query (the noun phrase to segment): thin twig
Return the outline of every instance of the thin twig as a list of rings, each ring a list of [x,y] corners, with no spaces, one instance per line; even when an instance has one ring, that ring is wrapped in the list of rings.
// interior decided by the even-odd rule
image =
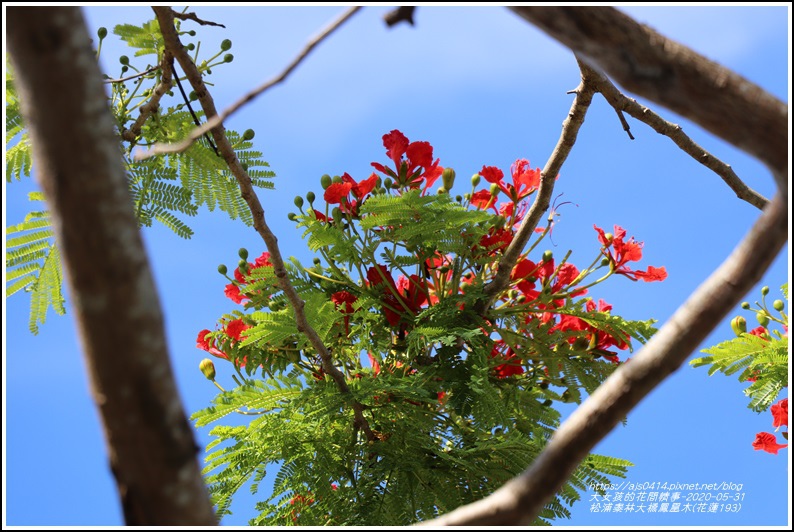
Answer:
[[[765,208],[769,200],[745,184],[736,174],[729,165],[716,158],[686,135],[680,126],[667,121],[648,108],[639,104],[636,100],[629,98],[622,94],[609,79],[587,65],[580,62],[583,69],[587,69],[589,75],[593,77],[597,92],[601,93],[607,101],[621,117],[625,130],[629,132],[629,127],[622,115],[623,110],[634,118],[653,128],[656,132],[669,138],[682,150],[698,162],[714,172],[735,192],[738,198],[747,202],[761,210]]]
[[[600,386],[558,429],[543,451],[526,471],[486,498],[458,509],[437,519],[421,524],[428,526],[476,526],[529,525],[543,507],[595,445],[605,436],[647,395],[663,380],[677,369],[761,277],[787,241],[787,205],[779,192],[748,234],[727,259],[688,299],[629,363],[623,365]]]
[[[160,65],[155,65],[142,72],[137,73],[124,78],[114,79],[105,79],[103,83],[118,83],[128,81],[139,77],[144,76],[160,68]]]
[[[386,13],[383,18],[388,27],[392,27],[401,22],[406,22],[412,26],[414,25],[413,15],[415,11],[415,6],[400,6],[395,9]]]
[[[320,356],[324,372],[330,376],[345,397],[352,397],[344,375],[334,364],[332,356],[317,333],[308,322],[304,309],[305,304],[289,280],[277,238],[266,223],[264,210],[252,186],[250,177],[242,166],[226,136],[224,125],[220,121],[217,126],[210,131],[224,159],[238,182],[242,197],[248,205],[254,221],[254,227],[265,242],[279,285],[293,308],[298,331],[306,335],[311,344]],[[152,7],[158,19],[167,49],[173,53],[197,95],[206,116],[211,119],[217,115],[214,101],[204,84],[201,74],[185,50],[174,27],[173,9],[167,7]],[[377,439],[363,414],[364,406],[351,399],[355,428],[364,432],[369,442]]]
[[[173,61],[173,56],[170,52],[166,50],[160,63],[157,67],[161,70],[161,77],[160,82],[156,85],[148,102],[139,108],[139,115],[131,127],[122,131],[120,135],[122,139],[132,143],[140,136],[143,125],[152,113],[158,109],[160,100],[164,95],[173,85],[171,65]]]
[[[198,18],[194,12],[182,13],[174,11],[174,17],[183,20],[191,20],[196,22],[201,25],[215,26],[225,28],[224,24],[217,23],[210,21],[205,21]]]
[[[191,106],[190,101],[182,85],[173,63],[172,63],[171,67],[177,86],[190,113],[194,121],[194,123],[197,127],[201,125],[199,118]],[[220,157],[220,155],[216,147],[208,133],[205,133],[204,137],[216,155]]]
[[[220,114],[211,117],[207,115],[207,121],[202,127],[194,129],[185,139],[177,143],[156,145],[146,152],[138,155],[137,160],[143,160],[158,155],[182,152],[206,132],[217,126],[242,107],[272,87],[284,81],[299,64],[308,56],[310,52],[361,8],[357,6],[349,9],[309,41],[304,48],[298,55],[279,75],[260,86],[250,91]]]
[[[556,179],[575,142],[596,88],[589,74],[582,69],[580,85],[572,92],[576,94],[568,115],[563,124],[560,137],[541,174],[540,185],[533,203],[511,242],[499,262],[495,276],[484,288],[485,297],[475,305],[474,310],[479,314],[484,313],[490,306],[496,296],[509,285],[510,274],[544,213],[548,210]]]
[[[635,137],[631,134],[630,126],[627,121],[621,109],[615,108],[615,110],[622,125],[624,130],[627,134],[631,140],[635,140]]]

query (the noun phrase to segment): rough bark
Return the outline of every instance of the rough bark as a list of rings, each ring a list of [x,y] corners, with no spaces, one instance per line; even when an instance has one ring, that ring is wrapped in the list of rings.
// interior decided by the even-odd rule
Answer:
[[[71,7],[8,7],[6,26],[10,56],[15,69],[23,113],[32,138],[37,179],[44,192],[51,213],[94,396],[102,420],[112,469],[118,488],[127,525],[211,525],[217,523],[197,462],[198,449],[177,392],[169,360],[161,309],[130,198],[120,148],[96,59],[80,9]]]

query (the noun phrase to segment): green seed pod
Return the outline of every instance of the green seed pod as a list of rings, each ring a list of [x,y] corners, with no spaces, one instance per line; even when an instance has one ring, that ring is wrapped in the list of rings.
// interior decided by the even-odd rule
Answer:
[[[737,336],[739,336],[747,331],[747,327],[746,320],[743,316],[737,316],[731,320],[730,324],[733,331]]]
[[[192,37],[196,36],[196,31],[194,30],[190,30],[186,32],[186,33]]]
[[[123,55],[119,58],[119,62],[123,65],[129,65],[129,60],[128,56],[124,55]]]
[[[778,299],[773,302],[773,307],[776,311],[781,312],[782,312],[785,307],[785,303],[781,300]]]
[[[306,195],[306,198],[310,205],[312,205],[314,200],[315,200],[315,195],[312,191],[308,191]]]
[[[231,63],[234,59],[234,58],[233,54],[229,53],[230,54],[225,54],[223,59],[225,63]]]
[[[122,74],[126,73],[129,69],[126,65],[122,67],[121,72]]]
[[[195,44],[191,43],[190,43],[186,45],[187,50],[192,51],[195,49]]]
[[[756,314],[756,318],[758,322],[761,326],[765,327],[767,326],[769,322],[769,318],[765,312],[757,312]]]
[[[249,255],[248,250],[245,248],[241,248],[238,250],[238,254],[241,259],[246,260],[248,260],[247,259]]]
[[[228,39],[224,39],[221,44],[220,47],[222,51],[228,51],[232,46],[232,41]]]
[[[214,381],[216,376],[216,372],[214,364],[212,360],[205,358],[200,362],[199,367],[201,371],[208,380]]]
[[[289,213],[288,213],[287,217],[289,221],[293,221],[293,222],[297,220],[297,214],[292,212],[291,212]]]
[[[545,262],[551,261],[553,258],[553,252],[550,250],[546,250],[543,254],[541,259]]]
[[[478,186],[479,182],[480,184],[481,176],[478,174],[474,174],[471,179],[471,183],[473,188]]]
[[[105,38],[107,36],[108,32],[108,30],[104,27],[100,27],[97,31],[97,36],[98,36],[100,40]]]
[[[453,187],[456,175],[454,169],[450,168],[445,168],[442,173],[442,181],[445,189],[448,191]]]
[[[249,128],[244,131],[243,135],[243,139],[248,141],[252,140],[255,136],[255,132],[254,130]]]
[[[768,295],[768,294],[770,290],[768,286],[763,286],[761,290],[762,295],[764,296]]]
[[[213,74],[212,73],[211,69],[207,68],[206,73],[209,75]]]
[[[228,271],[227,266],[223,264],[220,264],[217,269],[220,274],[222,275],[226,275]]]
[[[742,302],[741,304],[741,308],[747,310],[748,310],[752,307],[751,306],[749,302]]]
[[[304,205],[304,201],[303,197],[299,196],[296,196],[294,199],[294,203],[296,207],[300,209]]]
[[[321,176],[321,181],[320,179],[321,186],[324,190],[328,188],[331,185],[332,181],[331,176],[327,174],[325,174]]]

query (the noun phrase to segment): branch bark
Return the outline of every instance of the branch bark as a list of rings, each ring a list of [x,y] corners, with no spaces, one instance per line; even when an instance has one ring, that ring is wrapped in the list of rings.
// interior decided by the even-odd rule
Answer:
[[[169,7],[152,7],[157,17],[166,45],[180,65],[195,92],[208,120],[207,124],[218,123],[210,131],[222,156],[238,182],[242,196],[251,211],[255,228],[265,243],[280,287],[283,291],[294,311],[298,331],[304,333],[323,361],[323,369],[334,381],[345,397],[352,397],[344,375],[333,363],[332,355],[309,323],[303,310],[305,303],[290,282],[278,244],[278,239],[266,223],[264,210],[252,186],[250,177],[243,168],[225,134],[225,129],[221,121],[212,122],[218,115],[214,102],[203,81],[201,74],[185,50],[174,27],[174,11]],[[356,429],[363,431],[370,442],[376,438],[363,414],[364,407],[356,401],[351,401]]]
[[[38,179],[50,208],[91,382],[93,396],[102,420],[112,469],[120,495],[127,525],[212,525],[217,523],[196,459],[198,449],[177,393],[168,355],[159,300],[132,207],[119,144],[100,73],[81,11],[72,7],[8,7],[7,32],[10,57],[14,66],[25,120],[31,134]]]

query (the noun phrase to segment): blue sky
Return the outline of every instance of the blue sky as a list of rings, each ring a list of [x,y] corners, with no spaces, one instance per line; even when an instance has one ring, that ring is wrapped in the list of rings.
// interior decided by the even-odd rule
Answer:
[[[542,167],[556,142],[580,76],[571,53],[503,7],[421,7],[416,14],[416,26],[386,29],[380,18],[388,7],[367,7],[320,47],[286,80],[226,122],[232,130],[256,129],[255,143],[276,173],[276,190],[259,194],[285,255],[312,260],[299,231],[287,219],[295,195],[319,190],[319,176],[349,172],[356,180],[369,176],[371,161],[385,161],[381,135],[398,128],[412,140],[429,140],[443,166],[453,166],[461,177],[471,175],[487,164],[507,169],[518,158],[528,158],[533,167]],[[665,266],[670,276],[664,283],[634,283],[620,276],[595,288],[590,295],[612,302],[615,313],[631,319],[667,319],[732,249],[760,213],[737,198],[720,179],[645,125],[628,118],[636,140],[629,141],[612,109],[597,95],[555,190],[566,204],[553,234],[555,254],[574,249],[571,262],[588,264],[599,248],[593,226],[621,225],[645,244],[643,265]],[[27,331],[29,299],[20,293],[6,301],[4,345],[4,522],[9,525],[123,525],[72,316],[50,316],[37,337]],[[776,456],[751,449],[756,432],[772,431],[771,415],[750,413],[740,383],[731,378],[684,366],[642,402],[594,451],[634,461],[628,480],[637,483],[742,483],[743,505],[739,513],[687,514],[591,513],[587,493],[573,509],[573,518],[558,525],[673,526],[785,525],[790,519],[790,449]],[[187,242],[158,226],[144,231],[145,240],[164,308],[172,363],[187,412],[204,408],[217,391],[197,370],[204,353],[195,348],[196,334],[235,306],[223,296],[224,280],[215,270],[219,263],[234,264],[240,246],[258,256],[265,247],[254,231],[219,212],[203,212],[189,221],[196,234]],[[790,101],[790,7],[625,7],[630,15],[739,73],[785,101]],[[219,109],[282,70],[311,36],[344,9],[340,7],[195,7],[198,16],[225,24],[226,28],[197,27],[204,50],[217,50],[221,39],[232,38],[235,61],[214,70],[211,90]],[[669,111],[642,99],[638,100],[678,124],[703,147],[732,166],[750,186],[769,198],[775,187],[764,166]],[[92,35],[99,26],[142,22],[154,16],[147,6],[85,8]],[[31,180],[8,184],[4,212],[6,225],[20,222],[30,207],[25,195],[35,187]],[[770,285],[773,296],[790,275],[787,248],[747,299],[757,300],[760,285]],[[224,524],[241,525],[254,515],[254,499],[244,489]],[[118,57],[125,52],[112,35],[103,46],[102,66],[111,76],[119,73]],[[733,336],[727,321],[705,341],[703,348]],[[205,428],[195,432],[202,447],[210,441]]]

